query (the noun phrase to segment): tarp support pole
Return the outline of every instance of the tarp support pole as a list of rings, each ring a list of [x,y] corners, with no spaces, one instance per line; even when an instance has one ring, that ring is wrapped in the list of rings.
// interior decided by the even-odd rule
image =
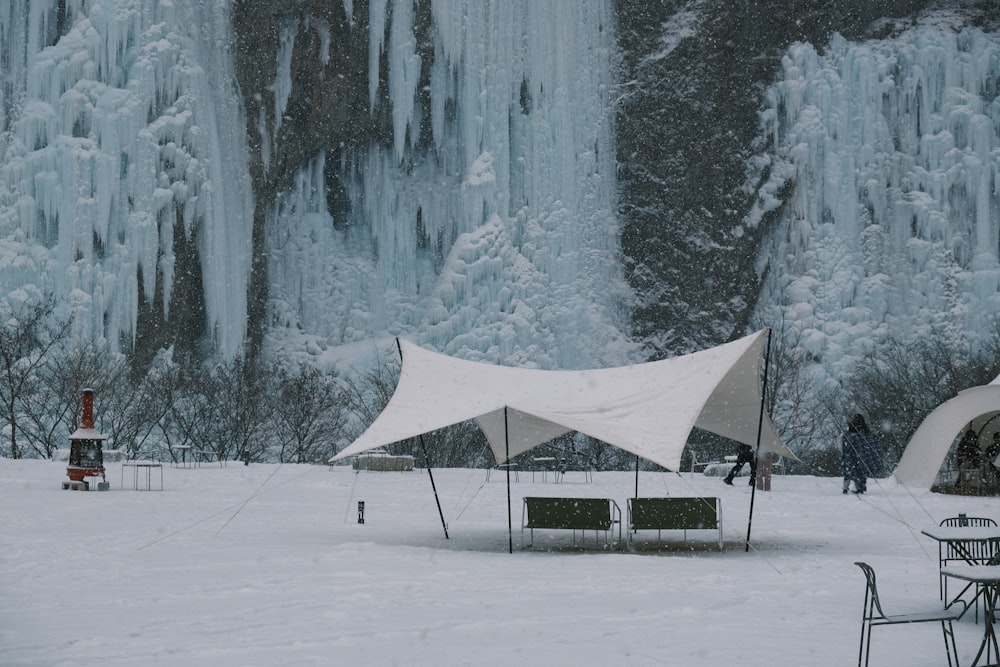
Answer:
[[[513,554],[512,527],[511,504],[510,473],[509,436],[507,407],[505,405],[504,410],[505,453],[505,460],[507,495],[508,519],[509,549],[509,553]]]
[[[634,498],[638,499],[639,473],[639,455],[636,455],[635,460],[635,493]],[[633,534],[637,534],[637,529],[633,529]]]
[[[419,434],[419,440],[427,466],[428,475],[431,483],[433,492],[439,513],[444,533],[446,539],[450,539],[448,533],[447,526],[440,503],[439,497],[436,489],[436,485],[433,478],[431,461],[424,442],[423,434]],[[398,337],[396,337],[397,348],[401,363],[403,357],[400,342]]]
[[[419,439],[424,456],[427,463],[427,469],[442,525],[444,532],[445,538],[449,539],[448,531],[437,491],[432,472],[431,461],[424,442],[423,434],[419,435]]]
[[[754,504],[756,489],[756,476],[755,472],[758,461],[757,461],[760,451],[760,446],[765,406],[770,356],[771,334],[771,329],[768,328],[762,391],[756,444],[754,466],[751,471],[755,482],[752,488],[751,495],[751,501],[749,510],[747,534],[745,548],[745,552],[749,552],[750,546],[750,539]]]

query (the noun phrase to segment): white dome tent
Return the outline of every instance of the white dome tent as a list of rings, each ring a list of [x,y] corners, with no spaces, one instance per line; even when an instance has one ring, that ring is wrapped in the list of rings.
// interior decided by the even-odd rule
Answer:
[[[943,403],[929,414],[914,433],[904,452],[894,473],[897,480],[902,485],[930,489],[955,439],[968,428],[976,431],[981,450],[991,441],[993,433],[1000,430],[1000,376],[989,384],[975,387],[960,392],[955,397]]]

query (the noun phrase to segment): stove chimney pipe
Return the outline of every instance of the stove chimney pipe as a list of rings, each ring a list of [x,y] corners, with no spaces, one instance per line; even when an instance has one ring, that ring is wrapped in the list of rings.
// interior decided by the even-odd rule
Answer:
[[[87,429],[94,429],[93,404],[93,391],[90,387],[83,390],[83,409],[81,427]]]

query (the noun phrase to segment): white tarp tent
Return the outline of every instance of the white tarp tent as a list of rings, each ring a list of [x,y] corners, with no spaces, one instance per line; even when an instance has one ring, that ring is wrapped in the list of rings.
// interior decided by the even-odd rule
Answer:
[[[907,486],[929,489],[933,485],[939,470],[956,438],[970,428],[977,432],[981,450],[992,441],[993,432],[1000,430],[1000,378],[996,378],[991,384],[975,387],[959,392],[957,396],[941,404],[928,415],[914,433],[904,452],[894,473],[898,482]]]
[[[756,447],[760,430],[760,450],[795,459],[777,434],[766,412],[762,412],[760,366],[768,334],[766,329],[736,341],[696,353],[650,363],[598,370],[564,371],[514,368],[461,360],[432,352],[400,339],[402,363],[399,381],[392,397],[382,413],[356,441],[332,458],[331,462],[474,418],[487,437],[498,464],[563,434],[576,430],[677,472],[691,428],[696,427]]]

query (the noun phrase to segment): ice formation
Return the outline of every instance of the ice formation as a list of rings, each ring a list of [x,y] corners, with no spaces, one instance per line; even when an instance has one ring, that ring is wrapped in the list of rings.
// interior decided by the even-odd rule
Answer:
[[[315,350],[407,332],[445,351],[517,363],[575,367],[621,362],[627,357],[627,295],[618,258],[612,115],[614,44],[611,0],[563,0],[548,3],[436,0],[432,3],[434,52],[429,119],[416,102],[422,60],[415,47],[413,3],[408,0],[374,0],[369,3],[370,103],[374,108],[383,83],[390,99],[393,142],[373,145],[331,165],[322,149],[269,207],[267,230],[271,303],[268,323],[277,346],[298,345],[301,332]],[[168,302],[175,279],[174,235],[197,239],[211,340],[221,354],[237,354],[246,334],[246,297],[251,250],[252,195],[249,190],[245,129],[233,83],[227,1],[143,0],[68,1],[62,16],[58,0],[18,1],[0,8],[0,49],[11,64],[2,90],[3,128],[0,284],[36,283],[61,295],[80,294],[80,332],[127,344],[135,332],[141,298],[151,303],[157,288]],[[304,13],[282,23],[272,87],[273,123],[256,120],[266,170],[291,92],[294,41],[312,29],[330,39],[328,27]],[[326,208],[323,172],[341,170],[353,210],[347,225],[335,230]],[[418,151],[413,143],[426,123],[433,129],[433,147]],[[388,60],[387,81],[380,82],[379,57]]]
[[[794,181],[789,221],[761,251],[761,262],[770,262],[771,276],[764,300],[767,310],[781,309],[795,336],[834,375],[843,375],[871,344],[889,333],[910,340],[934,329],[955,339],[979,343],[992,334],[1000,307],[1000,96],[1000,39],[974,28],[941,29],[940,22],[914,27],[891,39],[852,44],[837,36],[823,54],[807,44],[795,44],[784,57],[782,76],[770,93],[771,104],[763,116],[765,130],[774,147],[770,181],[749,224],[778,203],[773,194],[787,181]]]
[[[99,4],[78,0],[17,0],[0,5],[0,51],[5,69],[0,94],[0,279],[5,292],[27,283],[61,296],[75,295],[79,335],[107,339],[112,346],[130,345],[137,326],[140,274],[144,298],[152,304],[155,290],[161,289],[166,311],[175,279],[175,234],[194,239],[199,250],[211,341],[222,354],[238,353],[244,341],[252,207],[245,155],[245,135],[227,47],[231,41],[227,3],[192,0],[110,0]]]
[[[631,297],[622,273],[618,235],[613,118],[617,51],[612,0],[430,0],[432,63],[417,41],[413,0],[370,0],[368,105],[389,105],[392,138],[333,156],[319,146],[286,189],[266,204],[270,349],[327,354],[404,334],[443,352],[475,359],[558,369],[624,364],[634,351],[627,334]],[[80,334],[127,345],[135,334],[140,303],[162,293],[165,308],[178,280],[175,249],[181,238],[197,243],[211,343],[221,355],[238,354],[245,339],[254,209],[247,154],[247,127],[234,83],[229,0],[16,0],[0,3],[0,297],[30,284],[73,300]],[[932,326],[961,335],[988,336],[999,308],[1000,43],[975,28],[954,29],[942,19],[909,28],[886,40],[853,43],[837,38],[821,52],[803,43],[789,49],[763,118],[769,179],[747,226],[778,206],[783,185],[794,182],[791,222],[771,237],[759,256],[771,265],[761,306],[769,320],[793,321],[804,345],[832,369],[858,357],[860,341],[873,341],[888,332],[916,337]],[[255,118],[265,169],[279,139],[294,76],[293,46],[312,30],[328,53],[331,27],[304,11],[282,23],[270,93],[274,119]],[[344,185],[351,212],[335,225],[329,213],[326,184],[334,171]],[[359,9],[342,0],[349,18]]]
[[[616,212],[613,111],[615,44],[610,0],[514,1],[488,4],[477,0],[432,0],[433,50],[429,87],[430,118],[423,117],[417,100],[422,60],[416,49],[413,6],[409,0],[380,0],[369,3],[369,101],[375,106],[381,82],[388,91],[393,135],[391,144],[373,145],[333,165],[322,152],[298,177],[294,188],[280,196],[268,218],[269,275],[272,298],[272,339],[287,347],[295,331],[308,332],[315,351],[392,334],[407,334],[446,353],[519,365],[571,368],[603,366],[628,361],[628,293],[620,263]],[[348,224],[336,230],[326,210],[323,171],[336,168],[346,182],[352,210]],[[429,122],[433,146],[420,148],[415,142]],[[387,81],[380,82],[379,54],[388,60]],[[277,79],[274,90],[287,90],[289,82]]]

